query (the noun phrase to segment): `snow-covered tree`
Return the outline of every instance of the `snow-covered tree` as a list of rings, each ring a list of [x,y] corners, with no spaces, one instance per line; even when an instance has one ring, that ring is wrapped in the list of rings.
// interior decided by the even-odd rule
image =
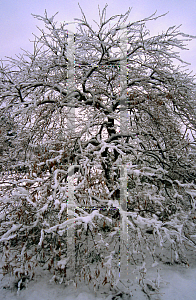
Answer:
[[[11,272],[19,277],[26,276],[32,278],[35,265],[40,264],[54,271],[54,280],[61,281],[84,279],[96,286],[102,284],[116,286],[119,271],[121,278],[127,265],[130,271],[139,270],[140,277],[139,283],[145,288],[144,274],[148,264],[155,266],[159,260],[169,263],[175,262],[188,264],[188,259],[196,245],[195,232],[196,161],[195,156],[195,88],[194,77],[183,68],[185,64],[180,58],[178,51],[186,48],[185,42],[194,38],[183,33],[175,26],[155,36],[151,36],[146,27],[147,23],[158,18],[155,14],[145,19],[135,22],[128,22],[130,9],[123,15],[114,16],[106,19],[106,7],[99,14],[99,22],[91,26],[82,11],[82,19],[76,19],[74,24],[63,23],[59,24],[55,21],[55,16],[48,18],[46,11],[44,16],[33,16],[45,23],[45,30],[41,29],[41,36],[35,36],[34,53],[24,52],[21,56],[2,61],[0,72],[1,146],[0,151],[1,165],[0,231],[4,266],[3,270],[4,274]]]

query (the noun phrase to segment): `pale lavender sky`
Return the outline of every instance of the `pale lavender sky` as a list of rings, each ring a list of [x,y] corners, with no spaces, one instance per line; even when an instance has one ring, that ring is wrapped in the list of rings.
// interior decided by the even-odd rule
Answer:
[[[34,39],[32,33],[39,34],[36,25],[42,27],[42,23],[31,16],[31,13],[36,14],[43,15],[46,8],[49,16],[53,15],[58,11],[59,13],[56,18],[56,20],[63,21],[72,21],[74,17],[81,17],[81,15],[78,3],[79,2],[88,20],[90,21],[94,19],[98,20],[98,3],[102,9],[106,3],[108,4],[107,15],[108,17],[115,14],[124,13],[128,10],[129,7],[133,7],[128,20],[135,21],[148,16],[156,11],[158,15],[165,13],[169,11],[168,15],[156,21],[150,22],[148,26],[152,33],[161,32],[170,26],[182,24],[181,31],[192,35],[196,35],[196,0],[93,0],[89,1],[85,0],[0,0],[0,58],[4,59],[5,56],[12,56],[21,53],[21,48],[32,51],[33,46],[29,41]],[[196,60],[195,56],[196,50],[196,39],[190,43],[188,47],[191,51],[183,51],[181,57],[192,64],[188,68],[196,74]]]

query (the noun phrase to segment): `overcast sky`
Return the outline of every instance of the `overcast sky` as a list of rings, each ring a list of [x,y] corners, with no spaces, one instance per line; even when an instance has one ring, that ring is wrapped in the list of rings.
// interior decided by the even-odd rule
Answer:
[[[34,40],[32,33],[38,34],[38,30],[35,26],[43,27],[41,22],[33,18],[32,14],[44,15],[45,8],[47,11],[49,16],[53,15],[57,12],[59,12],[55,20],[64,21],[72,21],[75,17],[80,19],[81,13],[77,2],[79,2],[88,20],[98,20],[98,5],[99,3],[101,10],[107,2],[108,5],[107,12],[108,17],[115,14],[124,13],[131,7],[132,9],[129,19],[131,21],[135,21],[146,17],[157,11],[158,15],[169,12],[166,16],[150,23],[148,27],[149,27],[152,33],[161,32],[165,30],[170,26],[182,24],[181,31],[196,36],[196,0],[106,0],[35,0],[0,0],[0,58],[4,59],[5,56],[12,56],[21,53],[21,48],[32,51],[33,47],[29,40]],[[196,74],[196,60],[195,56],[196,50],[196,39],[188,45],[189,51],[183,51],[181,57],[192,64],[188,68]]]

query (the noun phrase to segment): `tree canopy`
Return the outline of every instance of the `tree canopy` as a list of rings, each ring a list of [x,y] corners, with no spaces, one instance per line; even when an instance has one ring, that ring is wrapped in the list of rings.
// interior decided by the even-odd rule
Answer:
[[[76,276],[97,285],[109,283],[115,287],[120,247],[121,271],[123,266],[123,254],[133,269],[139,263],[145,270],[146,256],[152,265],[158,261],[188,263],[188,258],[193,252],[187,250],[186,245],[195,249],[195,201],[196,191],[195,134],[196,127],[195,112],[195,78],[184,68],[185,64],[180,58],[178,51],[186,48],[186,42],[192,40],[192,36],[182,33],[178,26],[172,26],[165,32],[152,37],[147,27],[147,23],[160,17],[155,15],[136,22],[129,22],[130,9],[126,13],[106,18],[106,6],[99,14],[99,22],[96,22],[97,29],[90,25],[82,11],[82,19],[77,19],[72,24],[55,22],[55,16],[49,18],[46,12],[43,16],[33,16],[44,23],[46,30],[40,29],[41,35],[35,37],[33,53],[23,52],[18,58],[10,58],[1,62],[0,75],[1,146],[0,151],[1,193],[0,204],[1,236],[0,240],[3,244],[4,274],[11,272],[20,276],[27,275],[32,277],[32,268],[38,263],[43,265],[47,264],[49,270],[54,269],[55,280],[63,280],[69,277],[69,269],[74,268]]]

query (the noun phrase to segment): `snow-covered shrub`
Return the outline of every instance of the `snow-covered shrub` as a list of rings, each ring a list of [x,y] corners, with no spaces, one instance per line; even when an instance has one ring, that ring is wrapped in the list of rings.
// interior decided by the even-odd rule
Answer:
[[[131,274],[139,274],[138,281],[145,289],[148,283],[146,273],[149,267],[155,267],[160,260],[167,264],[178,263],[188,264],[188,258],[195,249],[195,197],[196,193],[195,178],[195,124],[194,103],[195,87],[194,78],[183,72],[173,64],[173,59],[179,59],[174,48],[184,49],[184,42],[191,37],[180,32],[177,27],[171,27],[164,33],[151,37],[145,27],[145,22],[158,18],[154,15],[144,20],[126,24],[129,13],[122,15],[106,20],[106,6],[100,16],[100,23],[96,31],[91,27],[84,16],[82,20],[77,20],[77,27],[74,38],[64,23],[58,26],[53,18],[35,16],[46,24],[46,33],[41,29],[41,37],[36,37],[34,54],[26,53],[18,59],[10,59],[9,64],[0,66],[0,86],[1,120],[5,120],[1,138],[6,148],[1,151],[0,239],[4,274],[13,274],[20,280],[27,277],[31,280],[35,274],[33,270],[38,264],[52,272],[52,280],[60,283],[74,280],[76,286],[78,281],[83,280],[97,288],[101,285],[115,287],[127,266]],[[126,80],[123,82],[123,69],[126,61]],[[8,141],[7,135],[11,136],[11,142]],[[126,35],[121,34],[126,27]],[[123,97],[126,92],[126,102]],[[156,283],[153,288],[160,284]]]

